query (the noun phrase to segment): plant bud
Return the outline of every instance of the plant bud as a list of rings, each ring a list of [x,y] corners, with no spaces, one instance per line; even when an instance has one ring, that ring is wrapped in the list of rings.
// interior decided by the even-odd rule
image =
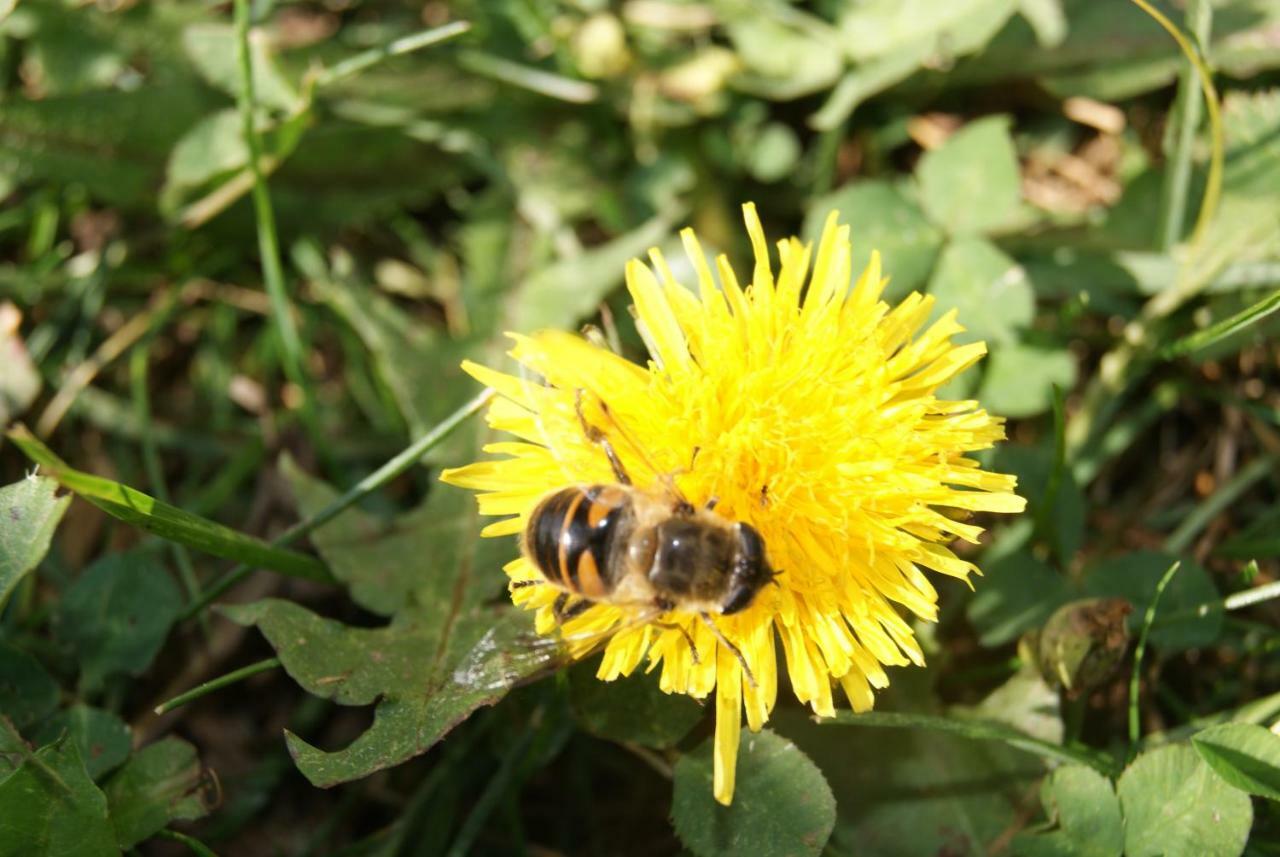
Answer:
[[[1132,612],[1132,605],[1124,598],[1096,598],[1070,602],[1054,612],[1039,632],[1032,632],[1024,637],[1019,650],[1036,664],[1045,681],[1054,687],[1064,689],[1073,697],[1106,681],[1123,658],[1128,644],[1127,616]]]

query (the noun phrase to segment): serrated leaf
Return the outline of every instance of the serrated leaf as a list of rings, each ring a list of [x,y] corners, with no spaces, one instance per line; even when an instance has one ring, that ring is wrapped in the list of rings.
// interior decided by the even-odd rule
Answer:
[[[375,629],[353,628],[318,616],[292,602],[269,599],[251,604],[223,607],[223,612],[239,624],[258,626],[275,649],[289,675],[309,692],[348,705],[377,704],[372,726],[348,746],[330,753],[317,748],[292,733],[286,733],[289,749],[300,771],[316,786],[326,787],[362,777],[420,755],[477,708],[497,702],[523,675],[517,665],[504,675],[505,684],[470,683],[459,667],[485,641],[494,660],[504,660],[531,628],[507,610],[476,608],[449,621],[450,601],[429,609],[407,612],[389,626]],[[529,663],[530,672],[544,665]]]
[[[1168,653],[1209,646],[1218,638],[1223,622],[1223,613],[1218,592],[1205,568],[1183,556],[1179,569],[1163,594],[1149,638],[1152,645]],[[1153,597],[1158,581],[1178,557],[1151,551],[1138,551],[1101,561],[1085,569],[1084,590],[1089,596],[1120,596],[1131,602],[1134,608],[1129,618],[1131,631],[1138,628]]]
[[[852,270],[859,272],[865,268],[872,252],[878,250],[882,258],[882,270],[889,281],[885,295],[890,300],[904,296],[924,283],[933,267],[943,240],[943,235],[925,216],[923,212],[902,186],[871,179],[847,185],[812,202],[806,214],[803,232],[807,240],[817,241],[829,211],[839,211],[841,222],[849,224],[854,251]]]
[[[189,27],[183,32],[182,41],[189,58],[201,75],[212,85],[233,96],[239,91],[238,45],[235,30],[231,25],[215,23],[199,23]],[[257,103],[287,111],[295,106],[299,97],[294,87],[284,76],[276,63],[265,34],[262,30],[255,29],[250,35],[250,49],[253,74],[254,96]]]
[[[0,857],[106,857],[120,854],[108,817],[107,800],[86,771],[75,742],[64,741],[36,751],[25,758],[21,765],[0,780]]]
[[[928,291],[937,301],[934,311],[935,318],[952,309],[958,310],[958,322],[967,329],[953,338],[957,342],[984,341],[991,345],[1017,342],[1020,331],[1031,324],[1035,313],[1035,295],[1023,268],[985,239],[969,238],[953,241],[944,249],[930,280]]]
[[[96,780],[121,764],[128,758],[131,748],[131,731],[128,725],[112,712],[82,704],[78,704],[61,711],[43,722],[33,736],[36,744],[47,744],[62,740],[70,740],[76,743],[90,777]]]
[[[9,719],[17,729],[22,730],[40,722],[57,708],[59,686],[34,657],[10,644],[0,640],[0,716]]]
[[[262,541],[159,500],[120,483],[72,469],[24,427],[16,426],[7,435],[27,456],[61,484],[112,516],[161,537],[213,555],[307,579],[329,581],[332,577],[322,563],[307,555],[271,546]]]
[[[81,682],[87,690],[97,690],[110,677],[121,674],[140,675],[150,666],[182,608],[182,595],[153,551],[136,550],[106,556],[87,568],[59,602],[55,622],[60,638],[71,644],[76,651],[81,670]]]
[[[698,857],[717,857],[750,853],[762,857],[797,857],[821,854],[836,821],[836,803],[822,771],[796,745],[766,729],[756,734],[743,733],[737,757],[737,781],[733,803],[726,807],[716,802],[712,794],[713,739],[709,739],[676,762],[671,817],[680,838]]]
[[[276,650],[290,676],[311,693],[349,705],[377,704],[372,727],[348,746],[328,753],[293,734],[285,735],[298,768],[316,785],[327,786],[365,776],[423,753],[479,706],[494,704],[518,681],[548,666],[546,660],[510,660],[532,629],[528,616],[510,608],[484,606],[505,579],[500,568],[510,556],[510,543],[480,539],[478,515],[473,499],[463,490],[436,484],[423,507],[380,525],[356,510],[343,513],[312,536],[318,548],[363,605],[393,617],[389,625],[378,628],[353,628],[318,616],[291,602],[270,600],[223,609],[235,622],[257,625]],[[287,470],[304,509],[325,503],[332,490]]]
[[[54,479],[33,476],[0,488],[0,610],[5,605],[10,594],[24,576],[36,567],[48,551],[53,534],[70,502],[70,495],[60,497],[56,495],[58,484]]]
[[[217,799],[216,782],[200,763],[196,750],[189,742],[170,736],[150,745],[135,753],[125,766],[109,779],[104,788],[117,843],[121,849],[128,849],[151,836],[175,820],[193,820],[203,817],[212,809]]]
[[[981,645],[992,647],[1010,642],[1026,631],[1041,626],[1055,610],[1070,598],[1071,590],[1067,578],[1026,551],[1018,551],[983,565],[983,577],[967,607],[967,617],[978,632]]]
[[[1248,795],[1232,787],[1220,777],[1186,744],[1174,744],[1143,753],[1125,771],[1119,779],[1118,791],[1125,819],[1125,854],[1129,857],[1235,857],[1243,852],[1253,820],[1252,806]]]
[[[991,412],[1007,418],[1023,418],[1044,413],[1052,407],[1054,386],[1067,393],[1074,387],[1077,375],[1076,360],[1066,348],[1044,348],[1016,342],[1011,342],[993,348],[985,363],[985,369],[977,397]]]
[[[924,154],[916,170],[923,208],[933,221],[953,235],[969,235],[987,232],[1007,224],[1016,214],[1021,198],[1019,168],[1007,117],[995,116],[971,122],[945,141],[943,145]]]
[[[674,746],[703,716],[704,708],[691,698],[680,694],[669,694],[661,692],[655,675],[640,672],[611,681],[600,681],[595,675],[597,664],[593,661],[577,665],[569,671],[570,703],[579,724],[594,735],[616,741],[626,741],[663,749]]]
[[[1192,745],[1201,758],[1227,783],[1245,792],[1280,802],[1280,736],[1259,725],[1243,723],[1228,723],[1208,728],[1192,736]]]

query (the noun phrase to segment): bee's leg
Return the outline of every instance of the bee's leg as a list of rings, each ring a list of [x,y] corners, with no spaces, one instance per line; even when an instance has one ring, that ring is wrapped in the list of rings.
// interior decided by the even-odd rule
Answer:
[[[531,586],[543,585],[547,582],[545,580],[528,579],[524,580],[517,580],[509,581],[508,588],[510,590],[523,588]]]
[[[581,614],[591,607],[594,603],[586,599],[581,599],[571,604],[569,602],[569,593],[560,593],[553,604],[553,613],[558,624],[563,624]]]
[[[684,627],[678,624],[661,622],[653,622],[652,624],[657,627],[677,631],[683,635],[689,646],[694,665],[699,665],[701,661],[696,645],[692,637]]]
[[[719,497],[714,497],[709,498],[705,504],[705,509],[708,511],[713,511],[719,502]]]
[[[584,433],[589,441],[600,446],[605,453],[619,482],[625,485],[631,485],[632,481],[617,455],[611,443],[601,430],[589,424],[586,418],[583,405],[584,389],[578,388],[575,393],[575,409]]]
[[[712,621],[707,612],[701,610],[698,615],[715,636],[717,640],[732,652],[739,662],[750,685],[754,689],[757,685],[752,672],[745,658],[737,647],[729,641]]]

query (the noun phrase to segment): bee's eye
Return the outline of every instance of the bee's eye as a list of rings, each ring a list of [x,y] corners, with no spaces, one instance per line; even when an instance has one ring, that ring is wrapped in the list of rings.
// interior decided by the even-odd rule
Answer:
[[[756,586],[740,584],[734,587],[721,607],[722,614],[729,615],[740,611],[748,606],[757,590]]]
[[[736,525],[738,533],[738,549],[739,561],[745,568],[754,569],[766,566],[765,550],[763,540],[758,532],[748,524],[740,522]]]

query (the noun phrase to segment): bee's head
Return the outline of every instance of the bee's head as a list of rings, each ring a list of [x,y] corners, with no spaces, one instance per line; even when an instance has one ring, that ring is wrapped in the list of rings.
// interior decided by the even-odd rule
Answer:
[[[733,563],[731,569],[727,594],[721,606],[721,613],[726,615],[738,612],[749,606],[758,592],[776,576],[766,557],[764,542],[758,531],[748,524],[740,522],[734,525],[736,540]]]

